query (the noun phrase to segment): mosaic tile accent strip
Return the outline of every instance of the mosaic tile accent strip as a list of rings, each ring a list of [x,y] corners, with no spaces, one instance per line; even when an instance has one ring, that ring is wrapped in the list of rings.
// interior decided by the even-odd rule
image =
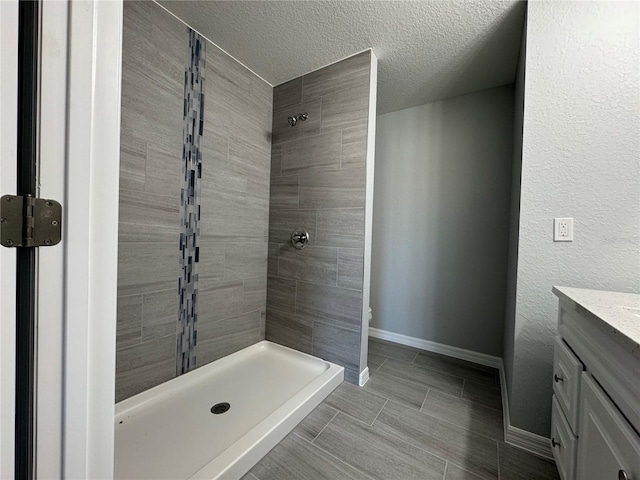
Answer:
[[[177,376],[196,368],[197,330],[197,300],[198,280],[201,192],[202,154],[202,142],[204,115],[205,49],[205,40],[196,32],[189,28],[189,57],[186,65],[184,81],[183,142],[182,162],[183,186],[181,190],[181,230],[179,243],[181,268],[181,276],[178,281],[179,307],[179,326],[176,361]]]

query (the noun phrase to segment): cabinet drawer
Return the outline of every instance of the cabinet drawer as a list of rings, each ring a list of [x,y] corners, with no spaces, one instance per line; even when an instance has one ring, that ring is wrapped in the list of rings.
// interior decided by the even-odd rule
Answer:
[[[632,479],[640,479],[640,438],[593,378],[587,372],[583,373],[580,412],[580,436],[577,460],[577,477],[581,480],[596,480],[625,478]]]
[[[552,449],[556,464],[562,480],[575,480],[576,453],[577,439],[573,433],[562,410],[559,405],[556,395],[553,395],[552,402],[552,424],[551,429]]]
[[[556,337],[554,349],[553,390],[570,426],[575,434],[579,436],[578,413],[581,375],[583,369],[583,365],[580,361],[567,346],[560,337]]]

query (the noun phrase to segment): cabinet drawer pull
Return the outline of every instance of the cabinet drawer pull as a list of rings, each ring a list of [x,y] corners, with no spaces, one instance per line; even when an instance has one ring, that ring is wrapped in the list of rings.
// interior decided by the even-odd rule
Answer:
[[[560,442],[556,441],[555,437],[552,437],[551,442],[553,447],[561,446]]]
[[[564,381],[563,377],[561,377],[556,374],[554,374],[554,380],[556,383]]]
[[[619,470],[618,476],[618,480],[629,480],[629,478],[624,470]]]

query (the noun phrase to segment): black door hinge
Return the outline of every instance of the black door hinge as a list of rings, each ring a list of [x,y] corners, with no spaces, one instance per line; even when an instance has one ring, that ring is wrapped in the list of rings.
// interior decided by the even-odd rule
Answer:
[[[61,241],[62,223],[62,209],[60,203],[53,200],[36,198],[28,195],[24,196],[5,195],[0,198],[0,243],[6,247],[35,247],[56,245]]]

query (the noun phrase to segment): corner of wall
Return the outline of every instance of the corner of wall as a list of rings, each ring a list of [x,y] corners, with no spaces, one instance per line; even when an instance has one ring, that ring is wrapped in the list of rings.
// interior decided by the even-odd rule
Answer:
[[[509,235],[509,248],[507,274],[507,287],[505,303],[505,322],[503,346],[504,370],[504,379],[506,391],[510,394],[505,398],[510,398],[511,391],[514,355],[515,317],[516,312],[517,276],[519,236],[520,197],[522,161],[524,105],[525,71],[526,51],[527,15],[525,15],[518,62],[516,72],[514,95],[514,117],[512,178]]]
[[[366,371],[368,377],[367,359],[368,353],[369,316],[370,300],[371,272],[372,237],[373,209],[374,181],[375,153],[377,101],[377,57],[371,49],[369,96],[369,104],[367,138],[366,171],[365,211],[364,265],[363,288],[362,322],[361,333],[360,362],[360,374],[362,379]]]

